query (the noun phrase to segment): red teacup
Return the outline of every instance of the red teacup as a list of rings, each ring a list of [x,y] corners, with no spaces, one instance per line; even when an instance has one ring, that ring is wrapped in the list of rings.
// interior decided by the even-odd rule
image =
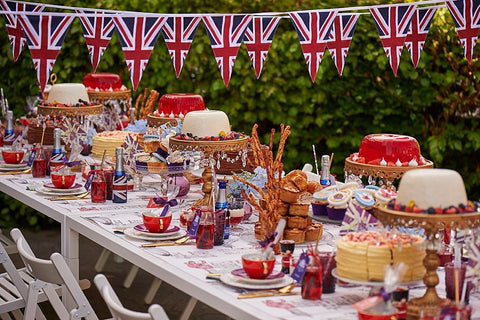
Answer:
[[[264,279],[269,276],[272,272],[274,268],[275,263],[275,259],[267,260],[262,259],[259,254],[247,254],[242,256],[242,260],[243,268],[249,277],[253,279]]]
[[[171,223],[172,217],[171,213],[167,213],[167,215],[162,217],[160,214],[161,211],[158,212],[158,210],[155,210],[151,212],[147,212],[142,214],[145,227],[150,231],[148,232],[157,233],[162,233],[166,231]],[[163,208],[160,209],[163,210]]]
[[[76,178],[76,174],[75,173],[65,174],[52,172],[51,175],[51,179],[54,186],[59,189],[67,189],[73,186],[74,183]]]
[[[2,156],[6,164],[19,164],[23,159],[24,155],[24,151],[2,150]]]

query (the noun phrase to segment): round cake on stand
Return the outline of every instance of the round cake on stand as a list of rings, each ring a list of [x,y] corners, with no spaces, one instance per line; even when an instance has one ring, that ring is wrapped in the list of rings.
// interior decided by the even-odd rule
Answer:
[[[437,252],[435,235],[442,229],[449,228],[459,230],[480,227],[480,214],[474,204],[467,200],[465,189],[461,176],[456,171],[445,169],[434,169],[422,170],[407,171],[400,182],[397,200],[390,202],[388,206],[382,205],[374,207],[374,215],[382,223],[389,226],[418,227],[424,229],[427,243],[426,252],[426,257],[423,262],[426,269],[426,273],[423,279],[427,288],[423,297],[410,299],[407,306],[407,319],[419,319],[421,309],[430,306],[437,306],[448,302],[448,299],[443,299],[438,296],[435,287],[440,282],[436,270],[440,262]],[[406,207],[409,212],[399,210]]]
[[[344,169],[346,182],[360,180],[364,177],[368,177],[368,184],[378,184],[392,189],[396,189],[392,182],[401,178],[405,172],[416,169],[433,168],[433,162],[424,158],[421,154],[419,144],[415,138],[407,136],[395,134],[371,134],[364,137],[361,143],[358,153],[351,154],[345,161],[345,165]]]
[[[162,95],[159,100],[158,110],[157,110],[152,114],[147,115],[147,126],[158,127],[166,123],[170,123],[175,126],[177,122],[176,119],[183,119],[188,112],[199,110],[205,110],[205,104],[202,96],[196,94],[186,93],[173,93]]]
[[[125,87],[122,83],[120,76],[116,74],[110,73],[88,73],[84,78],[83,83],[87,90],[88,96],[90,100],[95,101],[102,102],[108,100],[120,100],[125,102],[128,110],[130,107],[131,94],[131,90]]]
[[[169,147],[170,151],[184,151],[201,152],[204,156],[204,160],[199,164],[205,168],[202,175],[204,182],[202,189],[204,194],[203,198],[197,201],[196,205],[215,205],[212,202],[212,191],[213,187],[212,182],[213,173],[215,165],[220,165],[215,160],[213,156],[215,153],[233,151],[243,152],[246,159],[246,152],[248,145],[248,137],[242,134],[236,133],[230,131],[230,125],[228,117],[224,112],[215,110],[191,111],[186,116],[182,128],[182,133],[169,139]]]

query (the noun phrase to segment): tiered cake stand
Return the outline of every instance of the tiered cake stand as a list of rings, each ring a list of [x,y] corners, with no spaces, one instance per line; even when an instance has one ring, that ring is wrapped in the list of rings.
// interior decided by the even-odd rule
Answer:
[[[169,148],[173,151],[197,151],[202,152],[207,160],[207,164],[203,164],[205,168],[202,175],[204,182],[202,189],[204,197],[197,202],[196,205],[207,205],[212,204],[212,180],[213,172],[211,164],[210,166],[211,161],[216,161],[213,157],[215,152],[223,152],[230,151],[247,152],[248,142],[248,137],[245,137],[233,140],[215,141],[201,141],[183,140],[172,138],[169,139]]]
[[[128,90],[114,91],[89,91],[87,92],[90,100],[93,101],[118,100],[125,100],[128,108],[127,111],[130,107],[131,94],[131,90],[127,89]]]
[[[176,118],[160,117],[154,116],[153,114],[149,114],[148,116],[147,114],[147,126],[159,127],[160,126],[167,123],[171,123],[174,126],[178,125],[177,124],[177,120]]]
[[[444,302],[448,302],[448,299],[443,299],[438,296],[435,287],[439,282],[439,278],[436,271],[440,261],[437,252],[435,242],[435,236],[439,230],[446,228],[457,229],[462,229],[475,228],[480,226],[480,212],[455,214],[424,214],[403,212],[391,210],[383,206],[378,206],[374,208],[374,215],[379,221],[386,225],[392,226],[419,227],[424,229],[427,240],[426,256],[423,261],[426,269],[426,273],[423,279],[427,288],[425,293],[422,297],[409,300],[407,307],[407,319],[419,319],[420,315],[420,310],[429,306],[437,306]]]
[[[393,181],[402,177],[404,173],[410,170],[426,168],[433,168],[433,161],[425,160],[427,164],[416,166],[417,167],[409,166],[385,166],[373,165],[354,162],[350,158],[346,158],[344,170],[345,174],[345,180],[346,182],[352,179],[352,175],[353,175],[361,179],[363,177],[368,177],[370,184],[374,181],[379,180],[380,185],[385,185],[388,187],[392,187]]]

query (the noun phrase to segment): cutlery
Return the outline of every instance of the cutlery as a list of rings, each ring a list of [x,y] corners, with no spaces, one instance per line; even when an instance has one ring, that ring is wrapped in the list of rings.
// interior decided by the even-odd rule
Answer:
[[[239,299],[254,298],[260,297],[279,296],[294,295],[298,293],[296,292],[292,292],[292,288],[293,289],[297,286],[296,282],[288,285],[277,290],[264,290],[253,292],[240,294],[237,298]]]
[[[89,193],[90,192],[86,192],[73,196],[63,196],[51,198],[48,198],[48,200],[52,201],[69,200],[82,199],[86,197]]]
[[[141,247],[153,247],[164,246],[179,245],[186,244],[187,241],[190,240],[190,235],[183,237],[174,241],[164,241],[151,243],[143,244],[142,243]]]
[[[0,175],[10,175],[23,174],[30,173],[32,169],[31,168],[27,168],[27,169],[20,171],[12,171],[4,172],[0,172]]]

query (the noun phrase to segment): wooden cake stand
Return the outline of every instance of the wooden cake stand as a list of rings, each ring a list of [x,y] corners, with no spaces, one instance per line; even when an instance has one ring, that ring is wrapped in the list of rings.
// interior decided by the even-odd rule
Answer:
[[[427,164],[416,166],[417,167],[411,166],[383,166],[358,163],[354,161],[347,157],[345,160],[345,165],[344,169],[346,182],[351,174],[361,178],[365,176],[370,178],[380,179],[381,184],[385,184],[387,187],[391,187],[394,180],[402,177],[404,173],[410,170],[429,168],[433,168],[433,162],[429,160],[425,160]]]
[[[95,101],[116,100],[125,100],[128,108],[130,108],[131,89],[126,89],[128,90],[114,91],[88,91],[87,93],[91,101]]]
[[[82,107],[56,107],[38,106],[37,112],[39,115],[62,116],[72,117],[76,116],[80,116],[93,115],[102,114],[103,110],[103,106],[101,105],[97,105]]]
[[[440,229],[448,228],[455,229],[462,229],[475,228],[480,226],[480,212],[455,214],[429,214],[411,213],[391,210],[383,206],[376,206],[374,209],[374,216],[381,222],[386,225],[392,226],[417,227],[424,229],[427,240],[426,256],[423,262],[426,269],[426,273],[423,280],[427,288],[423,297],[410,299],[407,305],[407,319],[419,319],[421,309],[430,306],[437,306],[450,300],[440,298],[437,293],[435,287],[440,282],[436,270],[440,263],[435,244],[435,236]]]
[[[214,203],[212,204],[212,180],[213,172],[211,162],[216,162],[212,155],[216,152],[237,151],[242,151],[247,152],[248,142],[248,137],[244,137],[242,138],[233,140],[215,141],[203,141],[183,140],[172,138],[169,139],[169,148],[173,151],[196,151],[203,152],[207,161],[206,165],[204,165],[204,170],[202,176],[204,183],[202,187],[202,191],[205,196],[194,204],[198,206],[202,205],[214,205]]]
[[[149,126],[158,127],[162,125],[167,123],[171,123],[174,126],[178,125],[177,124],[177,119],[175,118],[163,117],[159,117],[152,115],[154,114],[150,114],[148,115],[147,116],[147,125]]]

